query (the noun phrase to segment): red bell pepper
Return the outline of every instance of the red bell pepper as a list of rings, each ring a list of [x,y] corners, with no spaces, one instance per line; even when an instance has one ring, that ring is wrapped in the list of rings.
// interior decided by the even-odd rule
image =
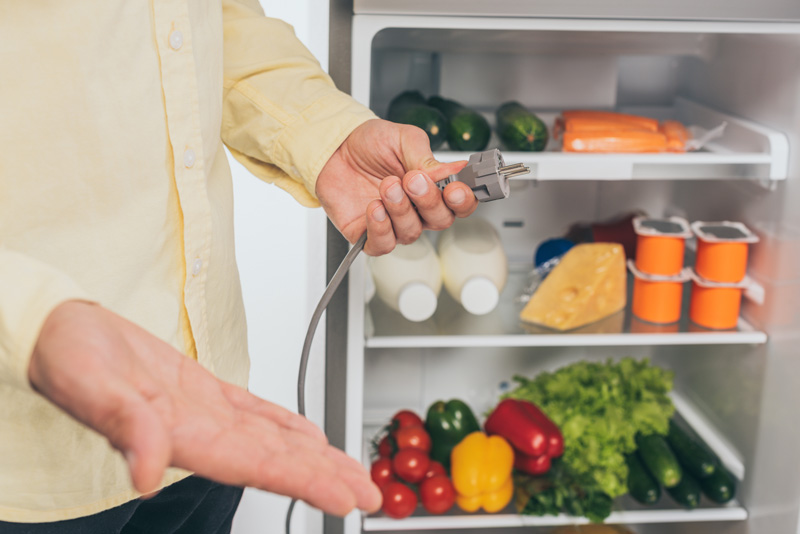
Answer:
[[[525,401],[518,401],[523,407],[531,418],[537,421],[548,436],[548,446],[547,455],[551,458],[556,458],[561,456],[564,451],[564,444],[563,437],[559,428],[533,403]]]
[[[561,456],[564,451],[563,437],[557,426],[536,406],[528,401],[513,399],[502,400],[488,418],[484,426],[487,433],[500,435],[508,440],[514,448],[516,457],[521,455],[518,469],[528,472],[533,469],[538,470],[542,469],[545,462],[543,456],[549,459]]]
[[[520,471],[533,475],[540,475],[546,473],[551,468],[551,457],[546,454],[536,457],[526,455],[518,451],[514,451],[514,468]]]

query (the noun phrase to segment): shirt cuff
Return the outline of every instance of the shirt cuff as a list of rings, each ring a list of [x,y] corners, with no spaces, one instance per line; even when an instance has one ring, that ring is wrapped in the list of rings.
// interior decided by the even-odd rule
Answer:
[[[318,204],[315,192],[317,178],[325,165],[334,153],[354,130],[362,124],[377,117],[370,109],[358,103],[345,93],[335,92],[321,99],[302,112],[302,120],[297,120],[287,127],[278,140],[277,146],[273,150],[273,155],[278,165],[300,179],[316,204]],[[314,157],[303,157],[310,154]]]

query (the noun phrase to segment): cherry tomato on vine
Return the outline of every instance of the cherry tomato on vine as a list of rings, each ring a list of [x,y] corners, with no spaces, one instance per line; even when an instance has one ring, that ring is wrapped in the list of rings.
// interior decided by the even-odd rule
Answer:
[[[425,479],[419,486],[420,499],[424,508],[431,514],[442,514],[451,509],[455,501],[455,491],[452,483],[448,477],[443,475],[438,475]]]
[[[394,437],[397,449],[414,448],[430,453],[432,445],[431,439],[426,429],[422,426],[408,426],[398,429]]]
[[[413,483],[417,483],[424,479],[430,464],[430,459],[426,453],[419,449],[408,448],[404,449],[400,449],[395,455],[392,460],[392,468],[397,477],[406,482]]]
[[[393,436],[399,429],[412,426],[419,426],[424,427],[424,422],[417,414],[410,410],[401,410],[392,417],[390,425],[391,433]]]
[[[392,461],[387,458],[381,458],[372,463],[370,471],[371,477],[374,483],[380,488],[381,488],[391,482],[395,482],[396,480],[392,466]]]
[[[402,483],[398,482],[391,482],[382,488],[383,500],[382,511],[388,516],[397,519],[405,518],[412,514],[417,506],[418,502],[417,495],[409,487]]]
[[[393,446],[389,435],[385,435],[379,442],[377,448],[378,454],[380,458],[391,458],[393,451]]]
[[[447,476],[447,472],[441,463],[435,460],[431,460],[427,471],[425,475],[425,479],[438,475],[442,475]]]

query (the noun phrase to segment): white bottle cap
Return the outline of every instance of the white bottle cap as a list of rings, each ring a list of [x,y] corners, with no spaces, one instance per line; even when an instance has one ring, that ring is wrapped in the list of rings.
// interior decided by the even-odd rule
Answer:
[[[409,321],[420,322],[430,318],[436,310],[438,304],[438,300],[437,296],[431,288],[425,284],[420,282],[413,282],[406,285],[400,292],[398,299],[398,307],[401,314]]]
[[[461,302],[464,308],[470,313],[477,315],[484,315],[494,310],[499,301],[499,292],[495,284],[485,277],[473,277],[466,282],[461,291]]]

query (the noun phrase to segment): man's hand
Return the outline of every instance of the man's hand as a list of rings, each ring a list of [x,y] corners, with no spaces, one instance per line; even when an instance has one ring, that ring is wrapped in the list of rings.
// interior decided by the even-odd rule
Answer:
[[[343,516],[356,507],[373,512],[380,507],[382,497],[362,465],[330,445],[322,432],[305,418],[256,397],[242,389],[216,379],[200,365],[132,323],[99,306],[71,300],[58,306],[49,316],[42,329],[29,366],[29,380],[36,390],[74,417],[103,435],[126,456],[135,488],[144,494],[157,488],[167,466],[180,467],[225,484],[254,487],[301,499],[328,513]]]
[[[387,254],[398,244],[409,244],[419,237],[423,229],[441,230],[450,226],[455,217],[466,217],[475,211],[478,202],[470,188],[459,181],[448,184],[443,195],[433,183],[461,170],[467,162],[443,164],[434,160],[427,135],[419,128],[376,119],[368,121],[355,129],[328,161],[320,174],[316,186],[316,193],[329,218],[350,242],[355,242],[366,229],[369,235],[364,250],[369,255]]]

